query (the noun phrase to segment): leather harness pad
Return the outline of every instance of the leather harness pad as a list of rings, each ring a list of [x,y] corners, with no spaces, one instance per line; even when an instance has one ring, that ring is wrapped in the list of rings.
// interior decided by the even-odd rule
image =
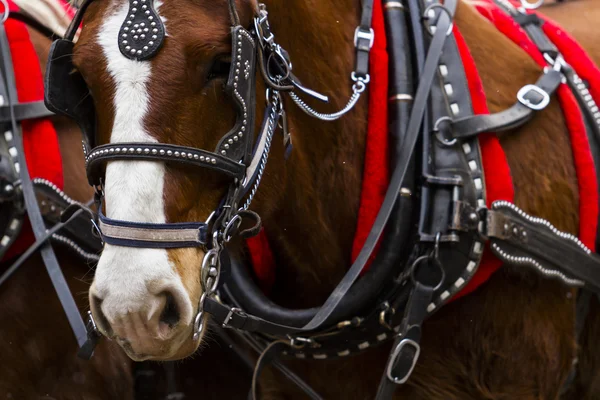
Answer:
[[[255,108],[255,92],[256,56],[255,41],[246,29],[239,25],[232,28],[232,63],[226,88],[226,92],[230,95],[236,108],[237,115],[235,125],[231,131],[224,135],[218,144],[215,153],[225,156],[236,162],[241,161],[247,166],[252,154],[252,142],[253,138],[249,131],[254,128]]]
[[[72,56],[74,49],[74,44],[71,40],[59,39],[52,44],[49,54],[49,60],[46,71],[45,82],[45,105],[49,110],[61,115],[74,119],[83,132],[83,141],[87,148],[86,152],[95,147],[95,131],[96,123],[94,101],[84,80],[80,73],[75,70],[72,61]]]

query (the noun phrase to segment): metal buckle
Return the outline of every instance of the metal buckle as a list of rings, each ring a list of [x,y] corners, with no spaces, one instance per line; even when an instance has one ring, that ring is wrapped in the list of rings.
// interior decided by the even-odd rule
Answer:
[[[232,307],[229,311],[226,317],[223,322],[222,327],[228,329],[234,329],[234,327],[230,326],[229,323],[232,319],[234,314],[236,314],[242,316],[244,315],[243,311],[239,308],[235,307]]]
[[[358,47],[358,40],[361,39],[365,39],[369,40],[369,49],[371,49],[374,43],[374,37],[375,37],[373,28],[370,28],[368,32],[365,32],[360,26],[356,28],[354,38],[354,44],[357,49]]]
[[[388,364],[386,374],[389,380],[397,384],[403,384],[407,381],[415,367],[420,354],[420,345],[413,340],[409,339],[403,339],[396,347]],[[405,346],[413,346],[415,349],[415,353],[410,367],[403,377],[397,377],[393,376],[393,369],[397,362],[397,359],[400,353]]]
[[[550,97],[547,92],[536,85],[530,84],[521,88],[517,94],[517,98],[520,103],[533,110],[538,111],[544,109],[550,102]],[[539,93],[543,98],[537,103],[533,103],[528,99],[525,96],[531,92]]]

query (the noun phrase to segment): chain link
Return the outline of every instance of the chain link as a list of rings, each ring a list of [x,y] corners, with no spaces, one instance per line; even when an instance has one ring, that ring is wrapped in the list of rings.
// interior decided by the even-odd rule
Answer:
[[[304,101],[293,92],[290,92],[289,95],[298,107],[307,114],[315,118],[325,121],[334,121],[340,118],[350,111],[355,106],[370,80],[370,77],[367,73],[366,77],[357,77],[353,71],[352,76],[352,80],[355,82],[352,86],[353,93],[345,107],[341,110],[335,113],[327,114],[318,112],[305,103]]]

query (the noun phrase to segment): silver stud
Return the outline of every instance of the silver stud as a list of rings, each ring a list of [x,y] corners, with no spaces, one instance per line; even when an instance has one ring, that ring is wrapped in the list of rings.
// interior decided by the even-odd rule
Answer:
[[[150,21],[152,21],[154,18],[151,16],[149,16],[148,19]]]
[[[140,34],[144,31],[140,28],[138,28],[137,31],[138,34]]]
[[[175,151],[174,154],[175,157],[179,157],[180,155],[181,154],[177,151]]]
[[[246,125],[247,124],[247,120],[244,119],[243,121],[243,125]]]
[[[237,83],[234,83],[234,88],[237,88]],[[236,76],[236,78],[237,78],[237,77]]]
[[[239,74],[240,70],[238,69],[236,69],[236,74]]]
[[[123,38],[127,38],[129,36],[125,33],[124,33],[120,36]]]
[[[228,142],[229,144],[233,144],[233,140],[231,139],[229,139]]]
[[[127,26],[123,28],[124,32],[128,32],[129,30],[129,26],[128,28]]]
[[[135,149],[133,148],[129,148],[129,152],[132,153],[134,153]],[[124,150],[127,151],[127,149]]]
[[[149,32],[149,28],[145,28],[144,27],[143,32],[148,33]]]
[[[114,150],[116,149],[112,148],[109,150],[109,153],[114,153]]]
[[[137,148],[136,151],[139,155],[140,154],[142,153],[142,149],[141,148]]]
[[[157,39],[157,35],[152,35],[152,39],[155,40]]]
[[[143,41],[146,37],[144,34],[141,34],[140,37]]]
[[[150,15],[150,10],[146,10],[145,13],[146,15]]]
[[[138,1],[136,0],[135,2],[134,0],[132,4],[135,6],[139,5],[138,4]]]
[[[152,22],[151,25],[153,27],[157,26],[156,25],[156,22]]]
[[[243,132],[239,132],[238,135],[241,139],[243,136]]]
[[[193,156],[195,160],[197,160],[201,157],[197,154],[196,154]]]
[[[134,19],[135,17],[134,13],[133,15],[132,13],[129,17],[130,19]]]
[[[236,64],[237,67],[240,67],[241,65],[240,61],[239,63],[238,61]]]
[[[156,28],[155,27],[152,31],[154,32],[152,33],[158,33],[158,29]]]
[[[149,41],[148,43],[151,47],[152,45],[153,47],[154,43],[153,41]]]
[[[165,150],[161,149],[159,152],[160,155],[165,155]]]
[[[237,58],[239,60],[241,60],[241,55],[238,55]]]
[[[239,81],[239,77],[237,76],[236,75],[234,79],[236,80],[234,81]]]
[[[147,8],[147,5],[143,5],[142,8],[144,10],[148,9]]]
[[[204,156],[200,156],[200,161],[204,161],[205,159],[205,157]]]
[[[172,151],[168,150],[167,153],[168,156],[170,156],[174,153]]]
[[[145,27],[145,23],[143,22],[141,23],[140,24],[140,25],[142,28]]]
[[[115,148],[115,152],[118,153],[120,153],[121,149],[119,148]]]
[[[131,49],[130,53],[133,55],[137,52],[136,51],[135,49]]]
[[[152,154],[156,155],[158,153],[157,149],[152,149]]]
[[[193,158],[193,154],[192,153],[188,153],[187,155],[189,159],[192,159]]]
[[[222,155],[226,155],[226,151],[224,150],[222,150],[221,153]]]
[[[229,149],[229,143],[228,145],[227,143],[223,145],[224,149]]]
[[[126,46],[125,49],[126,51],[130,51],[131,49],[131,47],[130,46]]]
[[[137,7],[136,9],[135,7],[131,9],[132,13],[136,13],[137,11]]]
[[[138,57],[140,55],[142,55],[142,50],[138,50],[137,53]]]
[[[214,158],[210,160],[212,161],[211,162],[212,164],[216,164],[216,159]]]
[[[123,40],[122,43],[123,45],[127,45],[128,43],[128,41],[127,40]]]
[[[243,131],[245,131],[245,126],[242,126],[241,129]]]
[[[236,143],[238,140],[239,140],[237,136],[234,136],[233,139]]]
[[[127,21],[126,24],[130,26],[132,25],[132,21]]]
[[[148,46],[144,46],[143,49],[144,51],[148,51],[149,47],[148,49]]]
[[[133,38],[136,42],[139,38],[139,36],[138,35],[134,35]]]

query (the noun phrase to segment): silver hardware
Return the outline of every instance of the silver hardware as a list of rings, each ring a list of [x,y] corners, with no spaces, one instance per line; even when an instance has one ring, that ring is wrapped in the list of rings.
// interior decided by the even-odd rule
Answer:
[[[429,6],[424,10],[423,14],[423,18],[426,19],[430,19],[429,14],[430,11],[436,9],[434,8],[439,8],[444,12],[446,13],[450,21],[446,35],[448,36],[452,33],[453,27],[453,16],[451,12],[444,5],[440,3],[434,3]],[[434,32],[432,28],[436,27],[435,25],[431,25],[430,29],[429,27],[429,31],[432,36]]]
[[[443,145],[447,147],[454,146],[457,142],[457,138],[447,139],[442,135],[439,129],[439,126],[442,122],[447,121],[452,122],[452,118],[451,118],[447,116],[443,116],[445,117],[440,117],[435,123],[433,129],[433,131],[435,134],[436,139]]]
[[[358,40],[361,39],[365,39],[369,40],[369,49],[373,48],[375,34],[373,28],[370,28],[368,32],[365,32],[360,26],[356,28],[354,36],[354,43],[355,47],[358,47]]]
[[[528,10],[533,10],[538,8],[543,5],[544,1],[545,0],[538,0],[533,3],[531,3],[526,0],[520,0],[522,7]]]
[[[394,350],[392,355],[388,364],[386,373],[389,380],[397,384],[404,384],[408,379],[412,373],[415,367],[420,354],[420,345],[413,340],[409,339],[402,339]],[[412,361],[411,365],[404,377],[397,377],[393,376],[393,368],[395,364],[396,359],[400,353],[400,351],[406,346],[411,346],[415,348],[415,354]]]
[[[413,100],[413,96],[409,94],[396,94],[396,95],[389,97],[388,101],[392,102],[397,101],[411,101]]]
[[[402,3],[398,1],[390,1],[386,3],[385,2],[384,9],[399,9],[404,10],[404,7]]]
[[[243,313],[242,309],[236,307],[232,307],[229,311],[222,325],[223,328],[232,328],[229,324],[235,312],[236,313]]]
[[[528,84],[521,88],[517,94],[517,98],[520,103],[533,110],[538,111],[544,109],[550,102],[550,97],[547,92],[536,85]],[[537,103],[533,103],[524,96],[531,92],[535,92],[542,96],[542,100]]]

